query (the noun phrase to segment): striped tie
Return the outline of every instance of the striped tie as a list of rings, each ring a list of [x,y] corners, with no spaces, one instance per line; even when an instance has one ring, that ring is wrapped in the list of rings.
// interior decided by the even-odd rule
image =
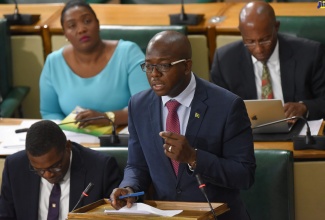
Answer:
[[[169,112],[168,113],[166,123],[166,130],[175,133],[180,134],[180,124],[177,112],[178,107],[180,106],[180,103],[175,100],[171,100],[166,103],[166,107],[167,107]],[[174,160],[171,160],[176,176],[178,175],[179,162]]]

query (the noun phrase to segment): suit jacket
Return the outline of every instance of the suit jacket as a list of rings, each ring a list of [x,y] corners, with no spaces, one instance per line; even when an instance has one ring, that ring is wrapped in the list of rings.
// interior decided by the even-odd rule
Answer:
[[[307,106],[309,113],[308,119],[316,119],[325,118],[325,55],[324,48],[320,43],[301,38],[292,37],[278,33],[279,54],[281,77],[281,83],[283,92],[284,102],[296,102],[303,101]],[[244,99],[257,99],[257,93],[255,81],[254,69],[250,53],[241,41],[237,41],[220,48],[216,51],[211,71],[211,80],[216,84],[238,95]]]
[[[249,219],[240,197],[239,189],[247,189],[254,183],[255,162],[252,133],[247,113],[242,99],[226,90],[196,77],[196,90],[191,106],[191,110],[185,135],[191,146],[197,149],[197,166],[193,173],[189,171],[187,164],[181,163],[176,177],[169,158],[165,155],[163,147],[164,142],[158,133],[163,130],[161,106],[163,101],[151,90],[144,91],[132,96],[129,105],[129,131],[128,162],[124,174],[124,178],[120,187],[131,186],[135,191],[142,190],[147,190],[151,183],[155,191],[152,199],[172,201],[182,201],[207,202],[199,188],[195,175],[199,172],[206,185],[206,191],[211,202],[223,202],[228,204],[230,208],[229,212],[220,216],[219,220],[228,219]]]
[[[70,191],[69,212],[76,205],[83,191],[91,181],[95,186],[89,195],[80,203],[78,207],[94,202],[103,198],[109,198],[110,194],[115,187],[117,187],[121,180],[121,173],[116,162],[115,158],[109,156],[84,147],[78,144],[72,142],[72,157],[70,183]],[[24,150],[7,157],[5,163],[2,182],[0,201],[0,219],[37,220],[38,218],[39,192],[41,177],[35,174],[29,170],[29,161],[25,150]]]

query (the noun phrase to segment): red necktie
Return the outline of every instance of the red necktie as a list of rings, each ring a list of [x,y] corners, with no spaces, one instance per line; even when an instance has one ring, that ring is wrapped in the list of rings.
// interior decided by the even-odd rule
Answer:
[[[180,103],[175,100],[171,100],[166,103],[166,107],[168,108],[168,113],[166,123],[166,130],[175,133],[180,134],[180,124],[177,112],[177,110],[180,105]],[[176,176],[178,175],[179,162],[174,160],[171,160]]]
[[[60,186],[57,182],[53,187],[51,192],[49,200],[49,204],[48,215],[47,220],[58,220],[59,218],[60,205],[60,201],[61,191]]]

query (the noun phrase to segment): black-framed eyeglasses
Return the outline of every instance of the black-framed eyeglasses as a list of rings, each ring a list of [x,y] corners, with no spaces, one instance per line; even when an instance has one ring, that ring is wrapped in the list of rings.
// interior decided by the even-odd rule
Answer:
[[[143,63],[140,65],[143,71],[147,73],[152,73],[152,72],[155,67],[157,71],[160,72],[168,72],[172,66],[182,62],[186,62],[188,60],[186,59],[180,59],[182,60],[175,61],[171,63],[167,64],[153,64]]]
[[[273,30],[272,34],[269,39],[256,42],[250,43],[244,43],[244,46],[248,48],[254,48],[258,45],[257,44],[261,46],[269,46],[272,42],[272,40],[274,32]]]
[[[57,173],[61,171],[62,169],[62,165],[64,158],[65,154],[65,150],[63,154],[62,153],[62,158],[57,162],[48,168],[44,169],[39,169],[35,168],[30,164],[32,163],[29,163],[29,167],[30,171],[31,171],[40,176],[43,176],[46,171],[49,172],[53,173]]]

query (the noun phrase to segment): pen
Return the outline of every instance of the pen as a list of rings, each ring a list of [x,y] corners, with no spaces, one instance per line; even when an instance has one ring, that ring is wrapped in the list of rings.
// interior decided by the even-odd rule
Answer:
[[[144,195],[144,191],[139,191],[141,192],[132,193],[120,196],[119,195],[119,199],[122,199],[131,197],[135,197],[139,196]]]

